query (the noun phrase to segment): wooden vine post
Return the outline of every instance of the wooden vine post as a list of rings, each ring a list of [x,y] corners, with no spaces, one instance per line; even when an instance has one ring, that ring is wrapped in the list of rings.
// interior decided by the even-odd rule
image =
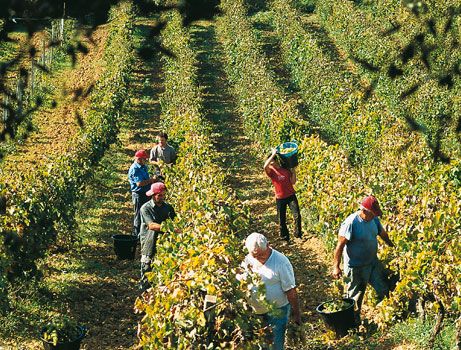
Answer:
[[[204,307],[203,309],[205,317],[207,329],[208,329],[207,336],[207,343],[208,345],[212,342],[214,337],[215,315],[215,308],[217,305],[217,298],[216,296],[207,294],[205,297],[204,302]]]

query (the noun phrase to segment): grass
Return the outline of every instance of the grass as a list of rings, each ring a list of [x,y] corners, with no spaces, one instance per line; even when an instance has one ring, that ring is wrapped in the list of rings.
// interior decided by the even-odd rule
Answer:
[[[424,321],[420,319],[412,318],[404,322],[400,322],[394,325],[389,331],[389,337],[395,341],[399,341],[403,340],[413,344],[419,348],[426,348],[430,339],[430,335],[435,323],[433,319]],[[444,327],[438,336],[433,350],[455,350],[455,321],[447,319],[444,323]]]
[[[334,349],[343,350],[388,350],[392,349],[405,350],[413,350],[428,349],[429,340],[431,335],[431,332],[435,322],[431,319],[425,321],[418,318],[410,318],[398,322],[386,329],[378,330],[372,323],[367,329],[361,328],[359,332],[353,333],[338,341],[324,339],[326,343],[334,344]],[[435,346],[430,350],[455,350],[455,321],[447,319],[441,332],[436,339]]]
[[[125,234],[130,227],[131,209],[127,201],[128,195],[122,185],[125,181],[123,169],[127,166],[124,150],[114,146],[96,173],[94,181],[87,191],[86,199],[80,203],[78,230],[75,235],[76,241],[67,252],[65,246],[56,246],[45,259],[41,260],[40,269],[44,276],[42,280],[25,280],[15,286],[15,293],[10,293],[10,301],[12,312],[1,318],[0,338],[8,341],[4,345],[18,346],[26,344],[27,348],[34,348],[38,343],[34,339],[38,339],[40,330],[44,322],[57,314],[67,313],[96,332],[95,327],[96,320],[115,319],[122,317],[128,321],[123,324],[127,333],[122,348],[128,348],[128,343],[133,341],[136,323],[131,308],[136,296],[136,286],[138,271],[138,261],[116,261],[112,249],[111,234]],[[129,302],[118,309],[108,307],[110,303],[117,305],[119,297]]]
[[[151,141],[155,124],[154,117],[158,108],[157,98],[159,85],[157,80],[158,68],[139,61],[134,70],[131,88],[130,105],[122,113],[125,117],[121,124],[121,130],[118,143],[113,145],[106,153],[88,186],[84,198],[79,204],[77,221],[79,227],[72,234],[73,243],[66,237],[66,242],[57,244],[41,262],[39,267],[43,277],[40,281],[27,279],[14,287],[15,292],[10,294],[11,311],[0,318],[0,349],[40,349],[39,331],[45,321],[58,314],[67,314],[83,325],[87,326],[90,333],[83,343],[85,349],[130,349],[136,342],[136,330],[137,318],[132,309],[138,293],[137,284],[139,276],[139,255],[133,261],[117,260],[113,251],[111,235],[116,234],[126,234],[131,232],[132,218],[132,208],[126,174],[131,163],[134,150],[143,147],[147,141]],[[136,33],[138,42],[148,33],[152,24],[150,20],[145,24],[137,27]],[[157,64],[157,59],[151,62]]]

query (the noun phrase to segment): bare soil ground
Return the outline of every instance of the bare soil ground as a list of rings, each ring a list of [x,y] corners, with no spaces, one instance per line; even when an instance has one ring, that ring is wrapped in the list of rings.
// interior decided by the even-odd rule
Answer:
[[[267,235],[272,247],[282,252],[288,256],[293,265],[298,286],[299,297],[302,305],[302,313],[303,321],[313,330],[318,330],[319,318],[315,311],[316,306],[331,297],[330,284],[328,274],[331,259],[321,239],[312,234],[305,234],[303,239],[295,239],[292,244],[288,245],[279,238],[276,212],[275,199],[270,179],[266,176],[263,170],[263,165],[266,155],[254,153],[256,146],[244,134],[241,117],[237,111],[237,106],[223,68],[224,60],[222,49],[215,35],[214,25],[209,22],[199,22],[192,29],[194,48],[198,54],[199,62],[199,83],[203,88],[206,112],[209,119],[214,125],[218,135],[216,145],[222,156],[224,169],[229,173],[227,180],[231,188],[235,190],[240,200],[250,207],[252,223],[251,231],[256,231]],[[298,349],[300,345],[294,339],[289,341],[292,349]]]
[[[12,154],[6,156],[2,164],[2,170],[6,177],[16,180],[18,174],[27,174],[34,171],[54,158],[68,151],[72,146],[72,142],[75,138],[80,128],[76,117],[78,113],[84,122],[86,113],[89,108],[89,95],[85,98],[76,98],[74,91],[80,90],[85,91],[95,83],[104,70],[102,57],[107,36],[106,26],[100,26],[92,35],[93,44],[86,38],[86,44],[89,48],[89,53],[84,56],[79,54],[76,67],[62,70],[47,77],[46,81],[57,104],[55,109],[48,104],[43,106],[34,114],[32,122],[36,131],[31,134],[22,145],[18,145],[17,150]]]
[[[86,191],[85,199],[80,205],[78,220],[79,228],[76,236],[80,239],[70,250],[57,249],[41,263],[45,276],[40,297],[42,309],[30,317],[46,319],[56,313],[66,313],[88,328],[88,335],[82,343],[82,349],[120,350],[134,348],[137,342],[136,334],[138,318],[133,309],[134,302],[138,295],[139,265],[138,250],[134,260],[117,260],[113,248],[112,234],[131,234],[132,226],[132,206],[127,177],[128,168],[133,161],[133,156],[136,150],[151,147],[159,120],[159,107],[158,96],[162,89],[161,74],[157,57],[150,62],[144,62],[137,58],[130,87],[131,95],[127,108],[123,112],[124,117],[118,143],[113,145],[107,152]],[[37,349],[42,347],[36,329],[32,329],[26,336],[22,335],[20,339],[0,340],[0,345],[8,349]],[[88,83],[89,79],[98,78],[93,70],[97,67],[91,65],[78,68],[73,72],[74,82],[65,86],[74,88]],[[152,27],[155,22],[147,20],[136,24],[138,42]],[[72,122],[72,113],[78,105],[68,104],[69,117],[68,122]],[[42,138],[46,141],[45,133],[51,131],[44,125]],[[100,57],[93,56],[91,60],[100,61]],[[104,40],[102,31],[99,38]],[[67,138],[62,139],[63,145]],[[51,132],[50,139],[55,134]]]

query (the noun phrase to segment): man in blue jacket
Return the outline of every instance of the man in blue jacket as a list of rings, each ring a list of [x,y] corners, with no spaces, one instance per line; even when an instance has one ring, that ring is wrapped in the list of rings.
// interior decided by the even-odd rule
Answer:
[[[149,158],[147,152],[144,150],[138,150],[135,154],[134,161],[128,172],[128,177],[130,185],[130,189],[132,196],[132,200],[134,207],[133,235],[139,236],[141,223],[140,210],[143,204],[149,200],[145,193],[149,190],[151,184],[158,180],[149,176],[148,170],[145,164],[146,160]]]

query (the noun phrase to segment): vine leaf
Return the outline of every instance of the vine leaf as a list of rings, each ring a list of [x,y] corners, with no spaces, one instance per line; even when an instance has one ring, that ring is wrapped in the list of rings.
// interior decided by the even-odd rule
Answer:
[[[450,89],[452,88],[454,84],[452,75],[451,74],[447,74],[440,77],[439,77],[438,81],[440,86],[444,86]]]
[[[426,23],[427,26],[432,35],[437,36],[437,33],[436,26],[435,22],[433,18],[430,18]]]
[[[387,74],[391,79],[394,79],[399,76],[402,76],[404,72],[403,71],[403,70],[399,68],[393,63],[389,66]]]
[[[411,130],[420,132],[424,131],[424,127],[418,123],[415,119],[407,115],[405,115],[405,119],[407,123]]]
[[[414,43],[410,43],[402,50],[401,57],[402,61],[404,64],[407,63],[410,59],[414,57],[415,53],[415,47]]]
[[[401,24],[397,24],[391,23],[392,27],[391,28],[387,30],[382,33],[383,36],[388,36],[398,32],[401,28]]]
[[[419,89],[420,85],[420,83],[417,83],[415,84],[401,94],[400,97],[401,100],[405,99],[414,94]]]
[[[352,56],[352,60],[357,63],[361,65],[365,69],[372,72],[379,72],[380,70],[380,68],[375,66],[367,61],[363,59],[357,58],[359,57]]]

